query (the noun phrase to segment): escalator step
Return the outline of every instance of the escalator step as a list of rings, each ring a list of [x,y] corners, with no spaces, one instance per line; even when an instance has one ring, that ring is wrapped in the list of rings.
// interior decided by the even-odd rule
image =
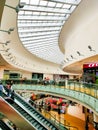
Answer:
[[[39,115],[35,116],[38,118],[41,116]]]
[[[39,130],[40,126],[41,125],[37,124],[36,128],[38,128],[38,130]]]
[[[20,109],[20,107],[18,106],[14,107],[17,109]]]
[[[24,113],[23,116],[25,116],[25,117],[29,115],[26,113]]]
[[[52,130],[56,130],[56,128],[52,128]]]
[[[43,127],[40,127],[39,130],[44,130]]]
[[[28,108],[32,108],[30,106],[26,104],[27,109]]]
[[[44,120],[46,119],[42,119],[42,122],[46,121]]]
[[[40,117],[39,120],[42,120],[44,118]]]
[[[36,113],[33,114],[37,117],[39,115]]]
[[[34,113],[35,115],[35,111],[31,111],[33,115]]]
[[[29,119],[31,117],[28,115],[24,117],[27,119]]]
[[[36,122],[34,122],[33,125],[35,126],[39,123]]]
[[[33,118],[29,117],[29,121],[32,121],[32,119]]]
[[[35,121],[36,120],[32,120],[31,123],[33,124]]]
[[[34,110],[30,109],[28,109],[32,112],[34,112]]]
[[[47,126],[48,122],[47,121],[44,122]]]
[[[25,112],[23,110],[19,110],[21,113],[22,114]]]
[[[52,130],[53,126],[52,125],[49,126]]]
[[[47,126],[50,127],[50,123],[47,123]]]

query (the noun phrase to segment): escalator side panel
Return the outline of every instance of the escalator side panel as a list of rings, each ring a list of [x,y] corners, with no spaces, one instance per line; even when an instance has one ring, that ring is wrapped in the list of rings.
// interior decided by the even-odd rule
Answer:
[[[10,106],[1,96],[0,99],[0,110],[3,114],[4,112],[4,116],[5,114],[9,119],[10,120],[14,123],[17,124],[15,125],[21,129],[19,130],[36,130],[22,117],[21,116],[21,115]]]

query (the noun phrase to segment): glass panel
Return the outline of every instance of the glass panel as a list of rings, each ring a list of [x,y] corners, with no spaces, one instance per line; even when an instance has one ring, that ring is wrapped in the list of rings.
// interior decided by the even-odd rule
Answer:
[[[54,2],[50,2],[49,1],[48,6],[53,7],[55,7],[55,3]]]
[[[72,5],[65,4],[64,3],[63,8],[68,8],[68,10],[71,6]]]
[[[40,5],[47,6],[47,3],[49,2],[45,1],[40,1]]]
[[[60,7],[58,8],[62,7],[62,4],[61,3],[57,3],[56,6],[56,7]]]
[[[38,5],[40,0],[30,0],[30,4],[33,5],[31,4]]]

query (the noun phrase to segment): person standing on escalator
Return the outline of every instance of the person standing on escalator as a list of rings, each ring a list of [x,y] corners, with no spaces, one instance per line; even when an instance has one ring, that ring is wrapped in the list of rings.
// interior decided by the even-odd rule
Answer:
[[[9,83],[7,83],[6,87],[7,91],[6,89],[7,93],[7,96],[10,97],[11,91],[11,84]]]
[[[0,95],[1,97],[4,89],[4,88],[2,84],[2,82],[0,82]]]

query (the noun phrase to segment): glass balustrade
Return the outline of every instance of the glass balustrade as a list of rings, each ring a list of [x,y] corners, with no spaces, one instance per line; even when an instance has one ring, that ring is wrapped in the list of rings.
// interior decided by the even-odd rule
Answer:
[[[26,90],[38,91],[42,91],[46,93],[51,93],[55,95],[55,94],[64,97],[64,96],[69,97],[80,102],[86,106],[91,109],[95,112],[98,112],[98,85],[96,84],[87,83],[83,82],[75,82],[67,80],[63,81],[60,81],[55,83],[51,82],[49,82],[46,84],[36,82],[36,85],[34,81],[34,84],[33,81],[23,82],[20,81],[16,82],[18,81],[15,82],[14,80],[13,89],[17,90],[28,91]]]

